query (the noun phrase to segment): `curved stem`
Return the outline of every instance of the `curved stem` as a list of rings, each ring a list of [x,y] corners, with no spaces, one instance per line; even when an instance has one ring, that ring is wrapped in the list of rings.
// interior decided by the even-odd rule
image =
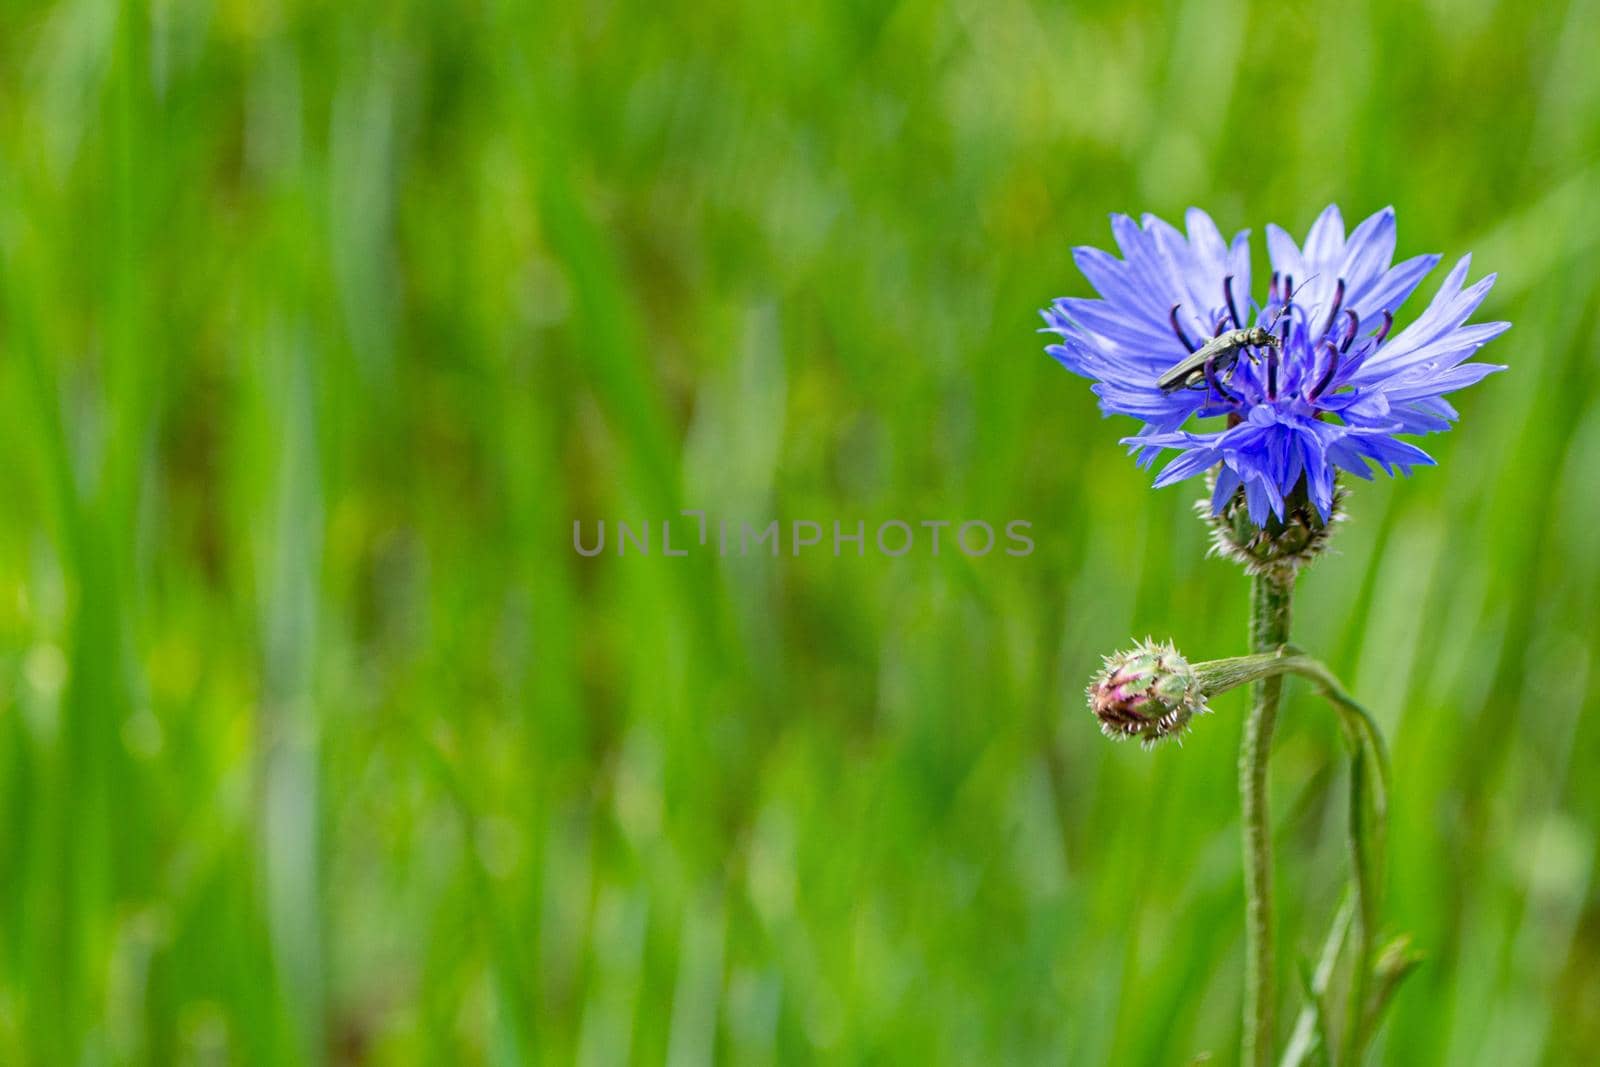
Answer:
[[[1208,695],[1292,673],[1309,679],[1336,710],[1352,751],[1349,821],[1353,894],[1350,922],[1354,945],[1354,960],[1345,1031],[1345,1062],[1358,1063],[1378,1017],[1369,988],[1373,965],[1372,943],[1377,929],[1378,890],[1381,885],[1389,782],[1388,756],[1382,736],[1369,712],[1346,692],[1337,679],[1321,662],[1286,644],[1275,652],[1198,663],[1195,668]],[[1309,1022],[1302,1017],[1285,1064],[1298,1064],[1305,1056],[1310,1035],[1299,1033]],[[1366,807],[1370,795],[1371,819]]]
[[[1377,925],[1377,890],[1368,838],[1364,798],[1367,792],[1366,746],[1357,738],[1352,738],[1351,777],[1349,788],[1349,821],[1348,828],[1355,902],[1353,930],[1354,949],[1347,1006],[1344,1044],[1346,1062],[1359,1066],[1366,1041],[1366,1012],[1373,940]]]
[[[1389,775],[1388,760],[1382,737],[1369,713],[1346,693],[1322,663],[1298,653],[1285,658],[1286,668],[1311,679],[1339,713],[1352,753],[1348,827],[1355,905],[1353,927],[1354,954],[1345,1028],[1345,1062],[1359,1064],[1370,1034],[1369,981],[1372,970],[1373,940],[1377,930],[1378,895],[1382,880],[1381,864],[1384,850]],[[1366,798],[1371,794],[1372,818],[1367,817]]]
[[[1193,668],[1206,695],[1214,696],[1245,684],[1256,683],[1285,674],[1295,674],[1312,682],[1339,714],[1348,739],[1362,744],[1369,750],[1377,771],[1373,801],[1376,815],[1386,814],[1389,775],[1387,750],[1377,725],[1370,712],[1346,692],[1339,681],[1325,665],[1290,643],[1268,652],[1196,663]]]
[[[1272,864],[1267,765],[1282,686],[1281,670],[1255,679],[1251,711],[1244,727],[1239,762],[1246,910],[1246,953],[1244,1011],[1241,1062],[1247,1067],[1269,1067],[1272,1061],[1274,1038],[1274,942],[1272,892]],[[1293,572],[1268,572],[1253,579],[1251,622],[1251,649],[1259,654],[1280,649],[1288,642]]]

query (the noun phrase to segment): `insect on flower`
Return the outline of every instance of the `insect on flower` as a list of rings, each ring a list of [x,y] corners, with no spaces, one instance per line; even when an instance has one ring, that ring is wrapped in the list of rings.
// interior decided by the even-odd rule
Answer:
[[[1281,347],[1279,339],[1262,326],[1248,329],[1236,329],[1218,335],[1166,372],[1157,380],[1156,385],[1165,392],[1207,384],[1220,393],[1225,380],[1242,353],[1248,353],[1253,362],[1256,358],[1251,349],[1262,347]]]
[[[1046,350],[1064,366],[1091,381],[1103,413],[1136,418],[1143,426],[1123,440],[1144,467],[1168,449],[1178,453],[1156,478],[1157,488],[1213,471],[1212,513],[1220,515],[1242,491],[1250,522],[1259,527],[1286,516],[1286,501],[1307,499],[1324,521],[1333,511],[1336,472],[1370,479],[1373,466],[1402,474],[1434,460],[1405,437],[1446,431],[1458,415],[1445,397],[1505,368],[1470,358],[1510,323],[1468,321],[1493,286],[1493,274],[1468,284],[1469,256],[1461,259],[1428,305],[1402,330],[1392,332],[1396,314],[1441,257],[1428,254],[1397,262],[1395,213],[1384,208],[1347,233],[1338,208],[1329,206],[1315,221],[1302,245],[1277,226],[1266,226],[1272,273],[1264,305],[1251,298],[1251,257],[1247,231],[1227,241],[1205,211],[1189,210],[1186,233],[1154,216],[1112,216],[1112,230],[1122,257],[1089,246],[1074,249],[1074,261],[1100,296],[1058,299],[1043,311],[1046,330],[1059,336]]]
[[[1197,350],[1183,331],[1178,315],[1181,305],[1174,305],[1169,315],[1174,333],[1191,354],[1157,379],[1156,386],[1167,393],[1204,384],[1219,395],[1228,395],[1222,385],[1243,353],[1253,362],[1259,362],[1255,349],[1266,347],[1282,349],[1282,341],[1272,332],[1282,315],[1292,306],[1292,298],[1300,289],[1294,289],[1266,327],[1242,328],[1232,305],[1232,277],[1228,276],[1224,284],[1234,329],[1222,332],[1227,319],[1220,320],[1215,336]]]

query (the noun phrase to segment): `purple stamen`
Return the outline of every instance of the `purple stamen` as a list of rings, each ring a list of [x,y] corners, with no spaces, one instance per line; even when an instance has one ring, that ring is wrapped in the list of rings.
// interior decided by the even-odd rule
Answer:
[[[1333,305],[1323,331],[1324,335],[1331,331],[1341,309],[1346,290],[1346,281],[1342,277],[1337,280],[1336,288],[1333,300]]]
[[[1340,363],[1340,350],[1334,347],[1331,342],[1324,341],[1323,346],[1327,348],[1330,355],[1329,364],[1326,370],[1308,396],[1307,400],[1314,400],[1318,398],[1333,380]]]
[[[1223,285],[1226,304],[1235,328],[1242,328],[1242,321],[1232,291],[1233,275],[1227,275],[1223,281]]]
[[[1339,347],[1341,353],[1347,353],[1358,331],[1359,323],[1359,316],[1352,310],[1346,310],[1348,325],[1347,333]]]
[[[1367,339],[1354,358],[1347,363],[1345,368],[1347,378],[1370,357],[1378,350],[1388,335],[1393,325],[1393,314],[1386,309],[1382,312],[1383,324],[1376,333]]]
[[[1277,399],[1277,377],[1278,361],[1277,348],[1269,346],[1267,354],[1267,389],[1268,399],[1273,400]]]
[[[1389,310],[1385,309],[1382,313],[1384,321],[1373,342],[1374,348],[1381,345],[1384,341],[1389,333],[1393,323],[1393,315]]]
[[[1196,346],[1188,339],[1179,322],[1178,313],[1181,304],[1174,304],[1169,314],[1169,320],[1176,337],[1184,346],[1189,353],[1196,351]]]
[[[1280,272],[1274,271],[1271,278],[1271,282],[1269,286],[1269,297],[1271,301],[1276,301],[1278,297],[1278,291],[1280,280]]]

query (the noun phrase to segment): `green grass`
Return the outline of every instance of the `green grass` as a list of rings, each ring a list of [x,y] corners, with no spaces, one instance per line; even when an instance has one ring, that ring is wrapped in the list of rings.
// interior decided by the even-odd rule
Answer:
[[[1042,355],[1035,308],[1084,289],[1069,247],[1108,240],[1107,212],[1209,208],[1223,227],[1304,226],[1332,199],[1353,219],[1394,203],[1403,255],[1437,250],[1502,274],[1483,314],[1517,323],[1493,351],[1513,369],[1460,396],[1461,428],[1428,443],[1440,467],[1355,488],[1339,549],[1302,580],[1294,630],[1384,722],[1396,779],[1387,916],[1430,956],[1399,996],[1374,1057],[1393,1064],[1585,1063],[1600,1040],[1600,785],[1595,651],[1600,647],[1600,228],[1600,22],[1590,6],[1228,3],[1102,4],[347,4],[7,2],[0,47],[0,1052],[5,1063],[1177,1063],[1236,1050],[1243,936],[1234,759],[1244,698],[1228,696],[1185,745],[1148,754],[1100,739],[1081,696],[1099,654],[1150,632],[1203,659],[1244,651],[1246,580],[1204,551],[1188,488],[1151,492],[1083,385]],[[1031,519],[1038,549],[1031,557],[578,558],[571,520],[661,520],[684,506],[737,520]],[[1296,958],[1313,953],[1343,881],[1343,761],[1333,716],[1292,682],[1274,763],[1286,1031]]]

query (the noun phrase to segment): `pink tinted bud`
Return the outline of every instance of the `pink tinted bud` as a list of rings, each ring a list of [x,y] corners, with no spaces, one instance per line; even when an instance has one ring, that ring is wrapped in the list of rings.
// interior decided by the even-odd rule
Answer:
[[[1186,660],[1170,643],[1154,643],[1148,639],[1134,648],[1105,658],[1104,666],[1087,689],[1089,705],[1106,736],[1119,740],[1137,737],[1148,747],[1165,738],[1182,735],[1194,714],[1206,712],[1202,684]]]

